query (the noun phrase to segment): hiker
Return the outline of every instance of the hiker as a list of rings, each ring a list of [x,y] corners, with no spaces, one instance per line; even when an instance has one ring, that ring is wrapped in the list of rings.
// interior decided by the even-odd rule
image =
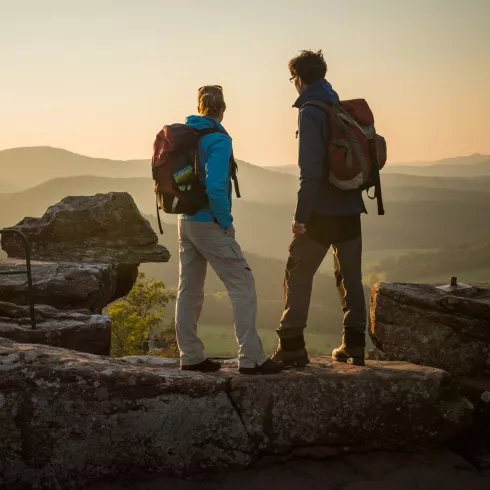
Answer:
[[[360,190],[342,190],[324,178],[328,146],[331,139],[332,128],[325,110],[313,105],[302,106],[314,100],[333,106],[339,103],[339,97],[325,77],[327,68],[322,52],[302,51],[300,55],[290,61],[289,65],[291,80],[299,95],[293,107],[299,108],[299,153],[300,183],[295,214],[292,226],[293,238],[290,245],[284,284],[285,296],[285,306],[278,330],[279,346],[272,359],[283,362],[288,366],[304,366],[309,363],[304,337],[310,303],[314,276],[331,246],[334,254],[334,272],[344,314],[344,328],[342,345],[333,351],[332,357],[336,361],[364,365],[366,310],[361,269],[362,243],[361,228],[361,215],[366,211]]]
[[[221,124],[226,107],[222,88],[218,86],[204,86],[198,90],[198,106],[199,116],[189,116],[185,123],[197,131],[208,130],[212,131],[198,139],[198,174],[205,188],[209,203],[193,215],[181,214],[179,221],[179,245],[180,275],[176,311],[176,328],[178,345],[181,353],[181,369],[205,372],[218,371],[222,365],[218,362],[207,358],[204,352],[204,345],[197,335],[197,325],[204,300],[204,285],[208,262],[223,282],[231,299],[237,340],[239,345],[239,372],[245,374],[272,374],[280,372],[284,366],[280,363],[269,359],[264,350],[256,328],[257,304],[254,276],[236,240],[231,211],[231,183],[233,164],[232,140]]]

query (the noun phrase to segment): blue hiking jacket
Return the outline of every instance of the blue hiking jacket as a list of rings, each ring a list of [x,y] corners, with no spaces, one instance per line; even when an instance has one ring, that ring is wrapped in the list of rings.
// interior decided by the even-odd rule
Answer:
[[[229,135],[222,133],[213,133],[202,137],[199,141],[198,154],[200,170],[200,179],[205,185],[207,194],[209,198],[209,205],[192,216],[186,215],[180,215],[181,219],[200,222],[212,222],[217,221],[220,226],[226,230],[233,222],[231,211],[231,168],[230,159],[232,155],[232,140]],[[213,127],[217,124],[220,129],[224,130],[223,126],[210,117],[204,116],[189,116],[186,120],[186,124],[199,130]]]
[[[313,213],[327,215],[354,215],[366,212],[361,191],[344,191],[329,183],[325,176],[328,171],[325,167],[328,145],[331,138],[330,121],[323,109],[312,106],[307,106],[299,112],[299,151],[300,187],[295,216],[295,220],[300,223],[306,224]],[[338,103],[339,97],[327,80],[317,80],[309,85],[296,101],[293,107],[299,108],[308,101],[319,101],[331,104]]]

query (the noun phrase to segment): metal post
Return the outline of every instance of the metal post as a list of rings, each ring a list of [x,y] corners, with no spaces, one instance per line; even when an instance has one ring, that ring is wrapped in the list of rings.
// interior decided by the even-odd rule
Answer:
[[[15,229],[9,228],[4,229],[0,229],[0,234],[4,234],[9,233],[16,235],[20,237],[24,244],[26,257],[26,270],[17,271],[19,270],[9,271],[3,272],[2,275],[17,274],[27,274],[28,290],[28,295],[29,309],[32,329],[36,329],[36,324],[34,302],[34,297],[32,281],[31,258],[30,256],[31,254],[30,244],[26,236],[21,232]]]

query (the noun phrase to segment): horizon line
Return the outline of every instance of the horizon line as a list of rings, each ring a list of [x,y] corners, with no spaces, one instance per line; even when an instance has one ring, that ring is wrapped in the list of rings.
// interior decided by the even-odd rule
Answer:
[[[47,149],[66,152],[75,155],[91,159],[106,160],[114,162],[120,162],[127,163],[151,160],[151,157],[130,159],[126,160],[107,158],[108,157],[93,156],[82,153],[78,153],[68,149],[64,148],[47,145],[35,145],[31,146],[12,147],[0,149],[0,153],[17,150],[36,149]],[[488,157],[490,160],[490,154],[475,152],[470,154],[464,155],[449,156],[435,160],[429,160],[425,161],[423,160],[401,161],[389,163],[389,165],[399,166],[404,165],[430,164],[453,159],[475,157],[479,156],[484,157]],[[285,167],[291,167],[296,166],[296,164],[261,165],[251,163],[247,161],[243,160],[238,157],[237,160],[262,168]]]

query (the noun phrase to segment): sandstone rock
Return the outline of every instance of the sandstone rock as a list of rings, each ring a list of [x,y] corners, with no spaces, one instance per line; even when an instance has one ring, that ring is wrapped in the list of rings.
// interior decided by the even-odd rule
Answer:
[[[460,394],[469,400],[474,405],[475,421],[471,428],[458,436],[451,444],[462,454],[476,466],[481,469],[490,469],[490,377],[466,377],[462,376],[455,379],[453,383],[457,387]]]
[[[109,264],[69,263],[44,262],[34,261],[32,265],[33,287],[35,303],[49,305],[59,309],[68,310],[87,309],[96,312],[101,312],[104,307],[116,298],[117,280],[117,269]],[[0,280],[0,301],[12,302],[21,305],[28,305],[27,275],[1,275]],[[9,259],[4,263],[0,263],[0,271],[25,269],[25,261],[16,259]]]
[[[430,442],[443,441],[467,424],[472,410],[471,404],[465,398],[454,399],[444,387],[449,381],[450,375],[441,370],[399,362],[368,362],[368,367],[359,367],[336,363],[327,368],[322,368],[326,359],[319,359],[311,368],[295,371],[288,370],[284,374],[257,378],[247,377],[236,377],[231,380],[231,396],[239,412],[250,437],[262,450],[276,452],[287,451],[296,446],[322,446],[388,449],[422,446]]]
[[[11,489],[39,485],[49,488],[80,488],[83,482],[103,476],[145,472],[187,474],[198,471],[250,465],[262,453],[282,453],[309,446],[373,448],[389,449],[427,444],[443,440],[466,427],[472,411],[467,400],[449,391],[449,375],[441,370],[398,363],[370,363],[364,368],[331,363],[323,358],[303,370],[290,370],[275,376],[239,376],[235,368],[227,367],[222,372],[208,375],[174,370],[164,363],[136,364],[50,347],[17,344],[0,339],[0,391],[2,395],[0,414],[0,473],[6,486]]]
[[[373,342],[380,352],[371,352],[370,357],[392,360],[402,360],[418,364],[437,367],[455,374],[474,374],[490,372],[490,286],[480,286],[472,298],[441,294],[434,286],[409,284],[379,283],[373,288],[371,298],[370,332]]]
[[[28,308],[0,301],[0,336],[17,342],[42,344],[56,346],[99,355],[109,355],[111,343],[111,318],[104,315],[95,315],[90,312],[61,312],[49,306],[39,305],[35,307],[37,327],[32,329]]]
[[[125,480],[102,482],[89,486],[87,490],[252,490],[420,490],[488,490],[490,486],[490,476],[485,476],[446,449],[433,451],[412,453],[402,452],[376,452],[318,462],[305,459],[288,461],[284,464],[274,464],[233,472],[223,472],[219,474],[202,475],[194,479],[178,479],[166,477],[131,480],[130,484]]]
[[[33,258],[40,260],[124,264],[132,265],[147,262],[165,262],[169,260],[170,254],[166,248],[158,244],[158,239],[147,220],[142,217],[131,196],[127,193],[98,194],[94,196],[68,197],[49,208],[42,218],[25,218],[14,228],[25,234],[30,240]],[[13,235],[4,234],[1,240],[2,247],[10,258],[24,258],[24,248],[19,238]]]
[[[227,394],[227,377],[185,373],[181,371],[140,366],[136,367],[123,362],[51,347],[16,344],[0,339],[0,391],[3,396],[3,405],[0,411],[0,474],[8,488],[39,485],[51,488],[80,488],[80,482],[96,477],[140,470],[177,473],[246,465],[251,462],[253,450],[241,421]]]

